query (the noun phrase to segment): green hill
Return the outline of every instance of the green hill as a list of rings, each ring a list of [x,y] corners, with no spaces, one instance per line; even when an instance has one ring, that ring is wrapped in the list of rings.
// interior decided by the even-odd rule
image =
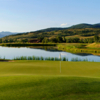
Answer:
[[[74,25],[68,28],[72,29],[76,29],[74,28],[78,29],[82,28],[80,29],[85,28],[100,28],[100,23],[96,24],[90,24],[82,23],[84,24],[80,24]]]
[[[4,40],[8,41],[12,39],[13,40],[17,40],[19,41],[23,39],[28,39],[28,40],[32,39],[36,39],[40,37],[47,38],[53,38],[59,36],[60,36],[64,37],[69,38],[69,36],[83,38],[89,38],[87,37],[91,38],[91,36],[98,35],[99,37],[100,33],[100,23],[98,24],[92,24],[94,25],[90,24],[80,24],[74,25],[70,27],[66,28],[49,28],[35,31],[23,33],[20,33],[12,35],[7,36],[2,38],[3,41],[6,41]]]
[[[89,24],[76,24],[78,25],[74,25],[68,28],[72,29],[76,29],[75,28],[77,29],[84,28],[93,28],[93,25]]]

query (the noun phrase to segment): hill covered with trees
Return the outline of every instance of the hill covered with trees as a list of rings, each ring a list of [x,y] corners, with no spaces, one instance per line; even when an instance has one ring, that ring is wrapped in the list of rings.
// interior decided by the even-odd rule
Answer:
[[[36,39],[41,39],[41,42],[57,42],[55,43],[60,42],[69,42],[67,43],[73,42],[71,43],[76,42],[81,42],[85,43],[89,42],[92,43],[96,40],[94,38],[98,37],[97,38],[98,43],[100,40],[99,41],[100,31],[100,24],[93,24],[95,25],[87,24],[77,24],[79,25],[75,25],[68,28],[49,28],[36,31],[23,33],[16,34],[7,36],[0,39],[0,42],[3,43],[21,42],[28,42],[29,40]],[[61,41],[58,41],[59,40]]]

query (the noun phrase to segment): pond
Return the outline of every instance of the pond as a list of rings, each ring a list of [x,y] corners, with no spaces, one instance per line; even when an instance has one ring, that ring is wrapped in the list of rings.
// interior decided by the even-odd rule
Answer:
[[[1,47],[0,45],[0,58],[4,58],[5,57],[7,59],[14,59],[14,57],[27,56],[37,56],[41,57],[41,56],[45,58],[46,57],[59,57],[60,53],[62,53],[64,54],[60,56],[63,57],[69,58],[68,59],[70,62],[72,58],[78,58],[83,60],[84,59],[88,59],[88,61],[91,61],[100,62],[100,56],[98,56],[90,54],[83,53],[75,54],[67,52],[59,51],[52,48],[50,49],[46,48],[46,51],[44,46],[44,48],[38,47],[39,48],[25,47],[19,47],[21,48],[17,47]]]

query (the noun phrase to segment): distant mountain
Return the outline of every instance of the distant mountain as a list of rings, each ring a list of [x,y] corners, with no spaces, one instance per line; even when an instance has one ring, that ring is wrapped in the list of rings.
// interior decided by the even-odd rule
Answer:
[[[100,28],[100,23],[96,24],[90,24],[82,23],[84,24],[80,24],[74,25],[68,28],[72,29],[76,29],[89,28]]]
[[[0,31],[0,38],[11,35],[15,34],[17,33],[7,32],[2,31],[1,33]]]
[[[100,28],[100,23],[96,24],[95,25],[94,23],[93,28]]]
[[[79,29],[83,30],[82,29],[90,28],[88,29],[93,31],[96,32],[94,33],[98,35],[100,33],[98,33],[98,29],[95,28],[99,28],[100,31],[100,23],[95,24],[91,24],[83,23],[82,24],[72,25],[74,26],[63,28],[60,27],[48,28],[35,31],[28,32],[18,33],[4,32],[0,32],[0,38],[2,38],[2,37],[6,39],[9,38],[13,38],[11,37],[16,38],[22,38],[20,39],[25,38],[29,39],[32,38],[36,38],[41,36],[45,37],[49,37],[61,35],[68,36],[77,34],[75,35],[78,35],[91,36],[95,35],[94,34],[90,32],[90,31],[86,33],[87,32],[82,31],[81,33],[77,30]],[[76,33],[73,31],[76,30]],[[97,32],[94,31],[95,29]],[[51,32],[54,31],[53,33]]]

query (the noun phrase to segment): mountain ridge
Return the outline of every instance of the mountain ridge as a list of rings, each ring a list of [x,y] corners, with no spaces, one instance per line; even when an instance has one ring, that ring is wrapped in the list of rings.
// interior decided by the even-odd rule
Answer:
[[[19,35],[23,34],[34,33],[46,32],[57,31],[63,30],[67,29],[65,30],[70,29],[79,29],[92,28],[100,28],[100,23],[95,24],[81,23],[82,24],[71,25],[73,26],[63,28],[61,27],[54,27],[42,29],[36,31],[24,32],[20,33],[14,32],[16,33],[10,32],[3,32],[5,31],[1,32],[0,33],[0,38],[2,38],[6,36],[15,35]]]
[[[11,35],[16,34],[18,33],[15,33],[7,31],[3,31],[1,32],[0,33],[0,38]]]
[[[70,27],[68,27],[74,29],[72,28],[76,29],[75,28],[77,29],[86,28],[100,28],[100,23],[94,24],[82,23],[81,24],[77,24]]]
[[[88,28],[100,28],[100,23],[95,24],[81,23],[82,24],[71,25],[73,26],[63,28],[61,27],[54,27],[43,29],[38,30],[36,31],[31,31],[34,32],[45,32],[54,31],[66,29],[75,29]]]

